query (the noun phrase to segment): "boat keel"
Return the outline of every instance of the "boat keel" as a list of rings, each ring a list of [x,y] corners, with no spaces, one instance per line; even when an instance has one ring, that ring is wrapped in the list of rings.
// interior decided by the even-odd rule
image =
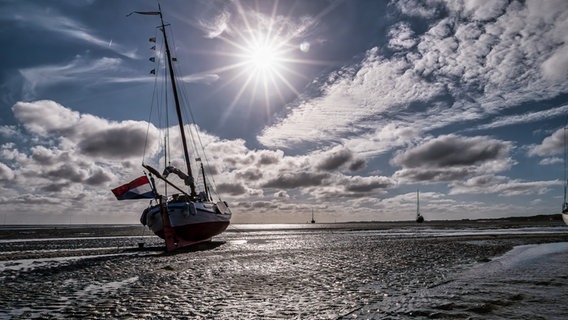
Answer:
[[[213,238],[209,238],[196,241],[191,241],[185,240],[177,236],[174,228],[170,227],[164,227],[164,237],[166,244],[166,251],[170,252],[171,251],[191,246],[197,244],[210,241]]]

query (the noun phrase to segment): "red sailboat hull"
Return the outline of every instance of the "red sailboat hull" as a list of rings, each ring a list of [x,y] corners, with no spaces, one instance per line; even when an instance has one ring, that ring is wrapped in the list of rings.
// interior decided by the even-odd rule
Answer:
[[[209,222],[179,226],[169,228],[174,231],[174,236],[184,241],[194,243],[198,243],[208,241],[213,237],[220,234],[226,230],[230,223],[228,221],[224,222],[217,221],[215,222]],[[163,229],[155,233],[158,236],[163,239],[166,239],[166,233]]]

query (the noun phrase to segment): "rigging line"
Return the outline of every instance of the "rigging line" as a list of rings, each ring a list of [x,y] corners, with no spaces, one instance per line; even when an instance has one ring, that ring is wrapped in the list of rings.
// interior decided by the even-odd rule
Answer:
[[[191,141],[196,154],[202,159],[201,162],[205,164],[205,169],[207,172],[207,182],[215,195],[220,198],[217,191],[216,182],[213,175],[211,173],[209,167],[209,161],[201,136],[199,132],[199,126],[197,123],[195,115],[193,113],[193,109],[187,93],[184,86],[181,86],[181,93],[186,107],[183,110],[186,114],[187,119],[190,119],[192,125],[189,128],[192,140]],[[198,177],[201,178],[201,175]]]
[[[238,233],[246,233],[247,231],[248,230],[241,229],[237,227],[233,224],[231,224],[227,227],[237,232]],[[245,240],[249,238],[247,237],[245,237]]]
[[[185,102],[186,100],[186,108],[184,108],[185,112],[189,113],[191,121],[193,125],[193,129],[195,132],[195,137],[192,132],[192,143],[196,151],[202,159],[202,161],[206,164],[205,168],[208,174],[207,176],[209,179],[211,188],[216,196],[220,198],[217,191],[216,182],[213,176],[209,170],[209,160],[207,156],[207,152],[205,152],[205,148],[203,142],[199,133],[199,127],[196,122],[196,119],[193,113],[193,109],[187,95],[186,91],[182,88],[182,95]],[[202,152],[198,152],[198,150],[202,150]]]
[[[164,71],[162,74],[163,80],[161,83],[163,84],[162,89],[163,100],[162,99],[159,101],[163,101],[163,105],[159,110],[163,110],[163,120],[160,120],[161,125],[164,136],[163,137],[163,146],[164,168],[171,164],[171,152],[172,148],[171,146],[170,123],[170,106],[169,99],[170,93],[168,85],[169,79],[166,66],[167,66],[167,56],[164,51],[165,51],[165,39],[161,36],[161,44],[159,52],[160,52],[163,59],[163,67],[159,69]],[[168,196],[168,185],[166,182],[164,185],[164,194]],[[158,60],[162,61],[162,59]]]
[[[193,146],[193,150],[197,155],[205,160],[206,167],[210,166],[209,165],[209,160],[202,141],[201,137],[199,133],[198,127],[185,86],[183,85],[178,87],[179,91],[185,106],[183,110],[186,114],[186,118],[192,122],[193,126],[189,126],[189,134],[191,138],[191,142]],[[215,179],[207,167],[205,171],[209,171],[207,176],[211,182],[210,184],[214,194],[220,199],[219,195],[217,191]],[[173,45],[173,53],[177,56],[175,41],[175,35],[170,30],[169,35]],[[177,64],[173,64],[173,66],[178,75],[181,74]],[[196,136],[199,146],[196,144],[195,138]],[[196,175],[196,178],[200,178],[201,175]],[[202,152],[197,151],[202,149]],[[195,131],[195,134],[192,132]]]
[[[182,122],[181,129],[184,131],[185,135],[190,137],[190,141],[193,145],[193,149],[188,150],[188,152],[196,152],[195,140],[191,131],[191,127],[187,128]],[[174,58],[175,54],[175,47],[176,49],[173,33],[170,28],[164,28],[164,32],[168,32],[167,36],[171,39],[170,40],[173,46],[170,50],[170,58]],[[163,82],[172,81],[167,76],[169,75],[166,67],[165,66],[169,63],[167,54],[163,53],[164,64],[164,76],[166,81]],[[180,94],[184,88],[183,86],[177,86],[178,96],[182,101],[180,101],[180,111],[183,112],[186,110],[183,107],[183,96],[180,97]],[[176,64],[173,62],[172,67],[175,74],[180,74]],[[171,150],[176,150],[171,148],[170,141],[168,138],[168,145],[170,157],[170,162],[172,158],[171,154]],[[193,178],[197,180],[202,176],[196,173]],[[168,117],[168,123],[167,127],[168,131],[168,137],[170,136],[169,131],[170,125]],[[161,47],[165,49],[165,38],[162,38],[163,46]],[[167,90],[168,93],[173,94],[173,91]],[[194,170],[190,170],[187,174],[191,174]],[[174,80],[175,81],[179,79],[177,75]],[[190,160],[189,166],[193,165]],[[167,108],[168,114],[169,116],[169,108]],[[175,108],[173,105],[170,107]],[[185,118],[190,119],[186,116]]]
[[[566,193],[568,186],[568,175],[566,172],[567,166],[566,162],[568,161],[568,144],[566,140],[566,131],[568,128],[568,117],[566,118],[566,122],[564,125],[563,135],[564,149],[564,201],[562,204],[562,210],[563,212],[565,208],[566,210]]]
[[[143,150],[143,154],[142,163],[145,163],[146,152],[148,147],[149,140],[148,138],[150,129],[152,113],[155,105],[155,101],[158,101],[156,97],[157,93],[158,81],[158,74],[154,72],[154,81],[152,93],[152,97],[150,101],[150,111],[148,116],[146,134],[144,146]],[[159,59],[155,59],[154,62],[154,66],[155,65],[160,63],[155,61]],[[155,54],[154,53],[154,58],[155,58]],[[159,110],[159,106],[157,109]]]

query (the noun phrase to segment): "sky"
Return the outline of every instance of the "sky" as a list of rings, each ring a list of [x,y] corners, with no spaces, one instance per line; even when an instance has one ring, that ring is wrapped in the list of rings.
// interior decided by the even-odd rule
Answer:
[[[564,139],[568,108],[568,1],[443,0],[257,1],[200,1],[162,0],[160,4],[170,30],[176,70],[200,131],[218,190],[233,210],[233,223],[306,223],[314,212],[317,222],[414,220],[417,194],[420,189],[420,210],[426,220],[475,219],[561,213],[564,183]],[[127,15],[133,11],[156,11],[157,1],[47,0],[0,0],[0,38],[5,45],[0,54],[0,224],[74,224],[85,223],[136,224],[148,200],[117,201],[110,190],[141,175],[144,151],[157,154],[158,129],[148,124],[155,88],[150,38],[157,36],[159,20],[156,16]],[[153,143],[145,144],[146,135],[154,138]]]

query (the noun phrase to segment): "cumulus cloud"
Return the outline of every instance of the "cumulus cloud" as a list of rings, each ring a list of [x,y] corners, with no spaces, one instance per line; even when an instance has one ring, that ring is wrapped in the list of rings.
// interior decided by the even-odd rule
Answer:
[[[335,148],[330,151],[323,154],[321,159],[316,165],[316,169],[324,171],[333,171],[344,165],[353,159],[353,154],[349,149],[341,148]]]
[[[268,188],[272,188],[289,189],[303,187],[319,186],[323,184],[326,179],[330,177],[330,175],[326,173],[299,172],[297,173],[287,173],[281,174],[276,177],[271,179],[264,183],[262,187]]]
[[[15,176],[13,170],[5,164],[1,162],[0,163],[0,181],[2,181],[6,182],[14,179]]]
[[[562,184],[560,181],[533,181],[527,182],[516,180],[512,180],[506,177],[500,176],[483,175],[481,176],[473,177],[462,182],[456,182],[451,185],[450,194],[495,194],[505,196],[530,195],[537,194],[543,194],[551,190],[551,188],[556,187]]]
[[[389,36],[389,42],[388,46],[392,49],[397,50],[409,49],[416,45],[417,41],[414,32],[409,24],[404,22],[400,22],[392,27],[388,34]]]
[[[487,172],[496,172],[508,169],[512,164],[509,154],[511,147],[510,143],[486,137],[464,137],[451,134],[429,139],[419,145],[397,153],[391,160],[392,165],[404,167],[395,173],[396,178],[411,181],[426,181],[435,182],[460,180],[472,175]]]
[[[51,134],[64,134],[69,130],[79,121],[80,117],[79,113],[66,108],[56,102],[47,100],[41,100],[43,101],[29,102],[17,102],[12,108],[15,117],[30,131],[41,136],[45,136]]]
[[[158,143],[157,139],[159,135],[156,128],[143,122],[125,121],[120,123],[112,122],[87,114],[82,115],[63,106],[53,101],[42,100],[33,102],[18,102],[12,108],[15,117],[32,133],[47,138],[68,140],[73,142],[79,152],[92,157],[102,157],[116,159],[122,159],[140,156],[146,147],[150,155],[158,151]],[[146,133],[150,133],[149,140],[145,141]]]
[[[247,190],[246,189],[242,184],[236,183],[231,184],[227,183],[221,183],[217,185],[217,191],[220,193],[234,195],[241,195],[245,194]]]
[[[160,133],[158,129],[144,122],[130,121],[115,122],[74,111],[53,101],[42,100],[33,102],[18,102],[12,107],[15,117],[25,129],[31,143],[27,148],[11,143],[4,144],[0,150],[0,178],[32,193],[48,194],[57,198],[98,198],[103,201],[111,196],[107,190],[141,173],[139,166],[134,163],[144,151],[157,156],[150,162],[161,162],[157,155],[159,148],[158,144]],[[387,177],[372,176],[368,177],[346,175],[341,171],[359,170],[365,166],[365,161],[343,146],[296,156],[288,156],[281,150],[251,150],[246,147],[244,140],[224,140],[201,131],[198,127],[192,126],[187,129],[200,131],[201,140],[208,152],[208,157],[204,158],[206,170],[216,175],[214,186],[217,192],[234,200],[240,207],[244,202],[255,204],[257,211],[266,207],[262,204],[272,203],[269,197],[289,201],[299,194],[310,195],[316,198],[330,197],[334,194],[338,197],[358,198],[384,192],[395,185],[395,181]],[[173,165],[179,165],[183,162],[179,152],[169,159]],[[171,132],[170,139],[172,143],[179,140],[179,134]],[[276,189],[272,195],[265,196],[265,189]],[[3,128],[2,132],[9,132],[14,128]],[[147,132],[149,140],[144,143]],[[65,205],[63,200],[58,205]]]
[[[477,168],[469,166],[471,167],[447,168],[442,169],[440,168],[405,168],[397,171],[394,175],[395,178],[401,181],[408,182],[422,182],[426,183],[445,182],[453,181],[463,179],[473,174]]]
[[[553,155],[563,154],[565,150],[564,150],[568,133],[567,133],[565,128],[561,128],[556,130],[553,134],[547,137],[543,140],[541,144],[537,145],[530,146],[528,152],[528,156],[541,156],[541,157]]]
[[[79,199],[87,195],[95,203],[95,198],[103,200],[112,196],[107,192],[117,184],[142,173],[140,168],[130,164],[133,159],[140,159],[145,148],[149,154],[156,153],[159,147],[157,143],[159,134],[156,129],[146,123],[131,121],[113,122],[87,114],[80,114],[53,101],[43,100],[32,102],[18,102],[12,108],[15,117],[25,129],[19,136],[27,136],[25,144],[5,143],[0,150],[0,175],[3,180],[10,180],[11,187],[20,190],[16,197],[23,197],[26,193],[39,195],[48,194],[52,197],[62,199],[61,205],[65,203],[64,199]],[[150,134],[146,146],[144,142],[146,133]],[[80,210],[76,204],[75,209]]]
[[[258,142],[271,149],[250,149],[250,143],[241,139],[222,139],[193,126],[187,128],[200,132],[209,157],[203,159],[206,171],[214,174],[217,191],[230,198],[232,208],[245,209],[246,213],[296,213],[316,205],[332,217],[338,201],[349,205],[353,216],[369,217],[370,208],[382,218],[410,201],[390,194],[405,192],[406,183],[435,184],[448,187],[451,195],[478,194],[523,195],[544,193],[557,185],[558,181],[524,181],[500,176],[516,163],[509,157],[514,149],[513,143],[486,136],[465,137],[463,133],[549,119],[564,114],[568,107],[549,102],[568,91],[566,76],[566,29],[568,6],[566,1],[486,1],[400,0],[388,6],[396,18],[393,25],[381,25],[374,43],[366,43],[367,50],[343,65],[335,61],[269,125],[258,135]],[[52,211],[81,210],[85,198],[100,205],[100,211],[117,211],[123,204],[110,201],[109,188],[140,173],[139,156],[145,148],[155,157],[147,161],[163,163],[158,157],[160,131],[144,122],[130,121],[117,122],[78,112],[51,101],[18,102],[11,108],[19,125],[0,126],[0,136],[8,142],[0,146],[0,180],[6,181],[0,203],[27,207],[49,203]],[[258,31],[278,26],[277,36],[295,42],[326,20],[304,15],[284,17],[277,10],[270,16],[242,7],[238,1],[224,4],[211,14],[215,19],[201,20],[200,27],[206,37],[232,45]],[[18,70],[26,85],[25,91],[32,97],[42,89],[83,80],[92,84],[150,80],[145,77],[128,77],[127,61],[111,55],[92,60],[86,54],[64,62],[43,64]],[[57,13],[53,16],[64,18],[49,26],[45,18],[32,22],[62,36],[100,49],[109,44],[86,26]],[[476,202],[464,203],[440,194],[426,193],[433,211],[448,213],[455,205],[468,212],[477,206],[496,212],[505,212],[505,208]],[[558,163],[561,149],[560,132],[556,131],[537,145],[530,146],[528,155],[546,157],[540,164]],[[542,101],[537,111],[511,117],[505,115],[519,111],[508,109],[530,101]],[[212,83],[220,78],[214,73],[204,72],[180,78],[180,81]],[[183,162],[179,152],[169,159],[175,165]],[[176,132],[169,137],[175,143],[180,138]],[[316,46],[302,57],[318,52]],[[392,157],[388,164],[378,157]],[[442,135],[448,128],[457,133]],[[148,130],[149,145],[143,144]]]
[[[565,80],[568,73],[568,46],[565,45],[542,63],[542,71],[545,77],[550,80],[556,81],[560,81]]]
[[[373,191],[377,189],[386,189],[394,186],[395,182],[391,179],[387,177],[379,176],[370,176],[366,177],[357,176],[353,177],[345,178],[345,191],[350,192],[365,193]]]
[[[451,134],[431,139],[416,147],[397,154],[392,160],[393,164],[409,168],[425,167],[438,168],[465,166],[475,165],[492,160],[499,159],[503,159],[507,156],[511,146],[509,143],[486,137],[464,137]]]

